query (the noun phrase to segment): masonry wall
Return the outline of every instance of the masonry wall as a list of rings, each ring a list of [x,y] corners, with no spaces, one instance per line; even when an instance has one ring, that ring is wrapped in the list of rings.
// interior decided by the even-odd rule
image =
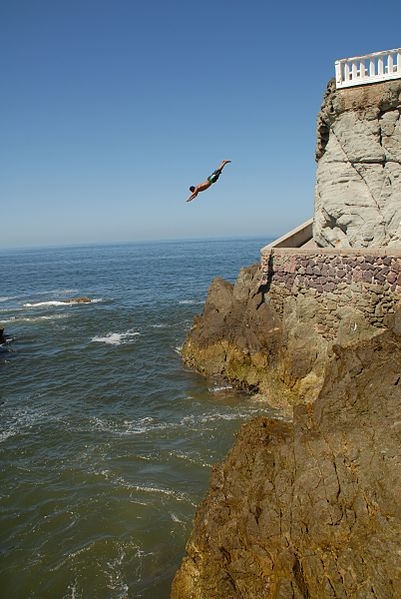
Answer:
[[[318,313],[314,315],[323,335],[328,338],[333,338],[340,323],[344,309],[352,308],[360,312],[369,324],[380,328],[385,326],[386,316],[394,312],[401,299],[401,252],[393,248],[381,249],[346,249],[342,250],[332,249],[290,249],[279,248],[261,252],[261,264],[267,301],[272,301],[276,310],[282,315],[285,302],[288,297],[313,296]]]

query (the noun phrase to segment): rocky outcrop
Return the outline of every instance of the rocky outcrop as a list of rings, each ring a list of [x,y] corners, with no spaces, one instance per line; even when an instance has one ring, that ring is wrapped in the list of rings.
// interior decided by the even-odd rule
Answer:
[[[214,469],[209,492],[197,511],[193,533],[187,545],[187,554],[173,583],[171,599],[290,599],[304,598],[321,599],[337,597],[386,599],[398,597],[401,587],[401,564],[399,557],[401,538],[401,419],[401,314],[397,313],[387,331],[347,348],[334,345],[332,357],[326,364],[323,386],[315,403],[296,406],[293,421],[274,421],[262,416],[252,420],[241,430],[235,445],[222,465]]]
[[[91,298],[85,296],[81,296],[79,297],[75,297],[61,300],[63,303],[75,305],[76,304],[86,303],[90,303],[92,302]]]
[[[340,343],[346,345],[375,335],[381,330],[370,324],[364,313],[353,304],[350,297],[340,305],[333,292],[323,297],[312,288],[308,289],[304,283],[297,291],[289,292],[284,284],[276,287],[261,284],[264,274],[257,264],[243,269],[234,285],[220,278],[215,279],[211,285],[202,314],[196,317],[192,328],[183,346],[182,355],[184,363],[209,378],[223,378],[236,387],[266,396],[271,405],[287,409],[298,403],[314,401],[321,389],[327,361],[333,353],[333,345]]]
[[[234,285],[218,277],[212,282],[202,314],[194,319],[194,324],[182,350],[182,356],[185,363],[210,378],[223,378],[242,389],[257,391],[263,385],[262,381],[265,377],[266,370],[275,362],[278,351],[278,342],[281,338],[281,321],[268,304],[263,302],[263,295],[260,289],[261,270],[257,264],[241,270],[238,279]]]
[[[397,80],[337,90],[333,79],[328,86],[322,107],[318,117],[316,154],[317,166],[315,194],[314,241],[322,247],[357,247],[399,245],[401,237],[401,80]]]

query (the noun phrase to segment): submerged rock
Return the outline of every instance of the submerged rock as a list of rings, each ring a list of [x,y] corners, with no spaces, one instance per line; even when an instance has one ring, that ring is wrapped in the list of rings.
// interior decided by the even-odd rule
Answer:
[[[81,297],[72,298],[61,300],[64,303],[71,304],[90,303],[92,302],[91,298],[85,296],[81,296]]]
[[[295,407],[293,421],[273,421],[263,416],[253,419],[243,427],[233,448],[222,465],[214,469],[209,492],[197,511],[193,532],[187,546],[187,553],[173,583],[171,599],[256,599],[285,598],[377,597],[383,599],[398,596],[401,585],[401,563],[398,556],[401,542],[401,315],[398,311],[388,331],[349,347],[334,346],[332,357],[327,363],[322,388],[315,403]]]

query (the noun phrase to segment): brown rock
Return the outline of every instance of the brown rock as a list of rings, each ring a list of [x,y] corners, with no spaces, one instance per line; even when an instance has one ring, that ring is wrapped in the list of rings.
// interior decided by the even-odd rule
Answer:
[[[322,332],[322,325],[326,323],[329,303],[324,310],[324,303],[316,299],[314,289],[297,296],[288,296],[283,303],[283,311],[280,315],[273,306],[274,302],[264,286],[260,287],[261,273],[258,264],[243,269],[234,285],[220,278],[214,280],[210,288],[202,314],[195,318],[194,324],[183,346],[182,356],[185,363],[207,377],[219,377],[242,389],[258,392],[266,396],[273,406],[287,407],[300,402],[311,402],[318,396],[323,380],[327,358],[331,355],[333,342],[350,343],[377,333],[351,305],[336,311],[337,329],[333,323],[333,337],[329,341]]]
[[[93,301],[88,297],[84,296],[80,296],[82,297],[71,298],[63,300],[60,300],[64,303],[72,304],[83,303],[90,303]]]
[[[208,495],[199,507],[185,557],[173,583],[171,599],[274,599],[350,597],[387,599],[399,596],[401,585],[401,564],[399,557],[401,538],[401,334],[401,313],[397,312],[389,331],[349,348],[334,346],[334,355],[327,365],[323,386],[315,404],[300,405],[295,409],[293,422],[271,420],[263,416],[253,419],[243,427],[233,448],[224,463],[214,470]]]

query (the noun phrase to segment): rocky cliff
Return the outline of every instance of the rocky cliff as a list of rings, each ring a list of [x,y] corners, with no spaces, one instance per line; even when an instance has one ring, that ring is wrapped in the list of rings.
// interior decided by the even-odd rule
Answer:
[[[297,289],[291,278],[289,290],[280,280],[280,285],[261,284],[264,275],[259,264],[242,269],[234,285],[220,278],[215,279],[211,284],[202,314],[197,317],[182,349],[184,363],[209,378],[222,379],[241,389],[267,397],[270,405],[290,411],[295,404],[314,401],[321,388],[327,362],[333,354],[333,345],[340,344],[345,346],[378,334],[382,328],[372,325],[366,317],[361,307],[351,300],[357,294],[349,283],[350,294],[342,290],[345,302],[339,302],[338,297],[333,291],[318,293],[304,277]],[[359,295],[364,300],[369,297],[367,290]],[[293,255],[287,268],[292,271]],[[377,292],[375,298],[376,305],[381,300]],[[316,276],[320,281],[323,277],[322,273]],[[276,275],[281,277],[281,270]],[[347,287],[347,282],[340,285]]]
[[[202,315],[197,316],[182,350],[183,362],[208,377],[223,378],[244,389],[262,394],[272,405],[284,407],[281,421],[257,417],[244,426],[224,463],[214,469],[208,494],[198,509],[187,551],[172,587],[171,599],[258,599],[395,598],[401,596],[401,512],[401,313],[400,309],[401,257],[397,244],[401,239],[401,80],[338,91],[330,82],[318,119],[316,200],[313,237],[322,250],[267,250],[258,264],[242,269],[234,286],[220,278],[212,282]]]
[[[187,546],[187,554],[173,583],[171,599],[226,599],[369,598],[387,599],[399,597],[401,590],[401,564],[399,557],[401,538],[401,420],[401,316],[398,312],[388,330],[367,341],[360,342],[349,348],[336,347],[331,360],[327,363],[323,388],[314,404],[299,405],[294,411],[293,421],[273,421],[263,417],[255,418],[242,429],[234,447],[223,464],[214,470],[208,495],[198,509],[193,532]]]
[[[316,152],[317,168],[315,198],[314,239],[320,246],[347,247],[397,245],[401,241],[401,79],[392,81],[336,90],[334,80],[329,83],[318,119]]]

